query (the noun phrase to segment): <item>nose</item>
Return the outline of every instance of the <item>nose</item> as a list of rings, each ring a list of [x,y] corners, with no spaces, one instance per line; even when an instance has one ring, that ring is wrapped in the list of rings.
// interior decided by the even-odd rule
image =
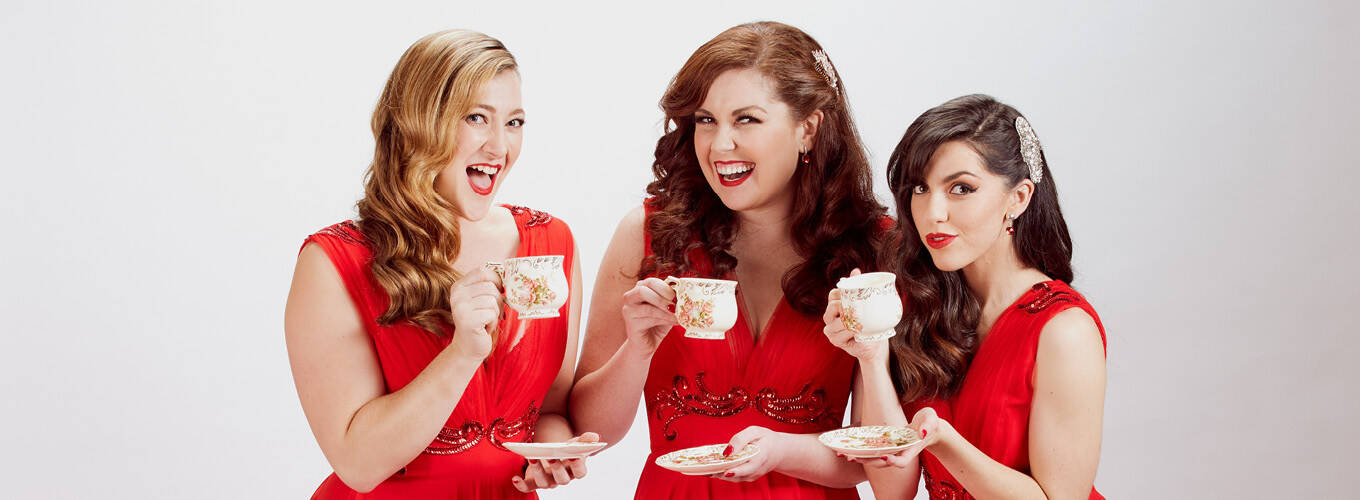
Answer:
[[[938,195],[931,193],[918,202],[919,213],[914,214],[917,220],[938,223],[946,222],[948,219],[948,212],[947,201]]]
[[[508,144],[506,137],[506,133],[502,127],[493,127],[482,147],[483,152],[494,158],[502,158],[507,154]]]
[[[722,152],[732,151],[736,149],[735,138],[735,131],[731,126],[721,125],[714,137],[710,147],[713,151]]]

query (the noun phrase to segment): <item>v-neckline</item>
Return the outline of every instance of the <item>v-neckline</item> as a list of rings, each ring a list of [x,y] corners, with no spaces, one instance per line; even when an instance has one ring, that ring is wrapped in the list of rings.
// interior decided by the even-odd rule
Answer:
[[[1002,320],[1007,318],[1015,311],[1019,309],[1019,305],[1027,298],[1036,292],[1036,286],[1040,284],[1051,283],[1057,280],[1046,280],[1034,284],[1017,298],[1002,310],[993,321],[982,341],[975,352],[974,357],[981,354],[989,342],[997,331],[997,327],[1002,324]]]
[[[524,339],[528,333],[527,329],[528,325],[525,320],[519,318],[518,313],[515,313],[515,325],[519,328],[509,327],[510,332],[500,332],[503,333],[510,333],[517,336],[512,339],[508,339],[513,342],[505,345],[502,355],[506,356],[518,350]],[[529,257],[526,232],[527,230],[526,224],[521,224],[519,215],[507,205],[499,205],[510,212],[514,224],[516,228],[519,241],[517,247],[514,258]],[[507,318],[503,323],[508,327],[511,326]]]
[[[753,352],[773,333],[772,328],[779,316],[780,310],[787,306],[784,295],[781,291],[778,301],[763,325],[758,332],[753,330],[752,326],[747,320],[750,315],[743,296],[738,290],[737,303],[737,319]]]

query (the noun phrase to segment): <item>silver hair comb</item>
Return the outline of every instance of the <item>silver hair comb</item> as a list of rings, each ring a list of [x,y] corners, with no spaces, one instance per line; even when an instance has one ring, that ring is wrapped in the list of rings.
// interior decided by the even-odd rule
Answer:
[[[824,77],[829,85],[833,88],[833,91],[839,92],[838,85],[838,81],[835,72],[834,67],[826,53],[822,50],[814,50],[812,53],[817,67]]]
[[[1041,152],[1041,146],[1036,134],[1029,123],[1022,115],[1015,119],[1015,126],[1020,142],[1020,151],[1023,159],[1029,169],[1029,178],[1036,184],[1040,183],[1043,177],[1043,168],[1044,164]]]

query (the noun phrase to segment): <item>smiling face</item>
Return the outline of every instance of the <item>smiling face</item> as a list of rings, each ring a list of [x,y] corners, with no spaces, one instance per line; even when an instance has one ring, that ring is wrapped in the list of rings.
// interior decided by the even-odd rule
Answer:
[[[484,218],[492,206],[494,197],[520,153],[524,115],[522,107],[519,75],[516,71],[508,70],[499,73],[487,83],[480,96],[458,123],[455,133],[456,149],[452,160],[436,177],[435,190],[444,199],[457,204],[464,218],[475,221]]]
[[[705,179],[727,208],[739,211],[791,204],[793,190],[790,181],[798,167],[799,152],[807,150],[815,134],[820,111],[803,120],[795,120],[788,105],[776,99],[772,86],[761,73],[753,69],[725,71],[713,81],[704,100],[694,115],[695,124],[694,137],[695,152]]]
[[[937,148],[926,165],[924,182],[912,187],[910,210],[918,235],[926,245],[936,267],[943,271],[955,271],[1000,252],[1012,252],[1012,239],[1005,231],[1009,215],[1020,216],[1028,205],[1034,184],[1027,179],[1012,187],[1006,178],[988,171],[983,160],[971,146],[962,141],[950,141]]]

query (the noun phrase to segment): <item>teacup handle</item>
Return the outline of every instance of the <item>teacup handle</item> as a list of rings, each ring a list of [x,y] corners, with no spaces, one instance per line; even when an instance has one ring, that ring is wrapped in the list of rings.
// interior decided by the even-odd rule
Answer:
[[[488,270],[496,274],[499,279],[504,280],[505,266],[502,262],[486,262],[483,267]]]
[[[679,279],[672,276],[669,276],[663,280],[666,284],[672,288],[676,288],[676,286],[680,283]]]

